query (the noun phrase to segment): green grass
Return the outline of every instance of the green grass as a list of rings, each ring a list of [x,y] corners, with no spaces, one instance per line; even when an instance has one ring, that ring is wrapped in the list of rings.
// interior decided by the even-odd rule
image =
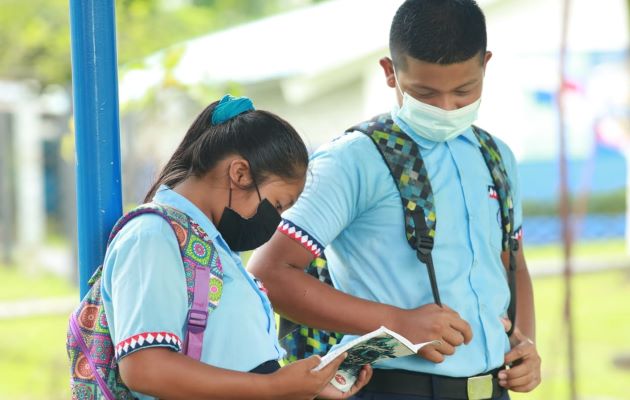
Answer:
[[[11,301],[29,298],[41,298],[70,296],[78,293],[78,290],[66,279],[55,276],[49,273],[39,271],[27,273],[13,266],[8,266],[0,264],[0,301]]]
[[[624,188],[604,193],[596,194],[598,195],[590,194],[586,200],[586,208],[585,212],[588,214],[601,214],[608,215],[625,213],[626,209],[626,189]],[[559,205],[557,201],[530,201],[523,202],[523,212],[525,216],[555,216],[559,214]],[[578,196],[572,196],[570,200],[574,212],[577,212],[578,204],[584,200]]]
[[[44,242],[46,246],[54,248],[60,248],[65,249],[69,247],[71,243],[67,237],[61,234],[57,233],[50,233],[45,236]]]
[[[67,315],[37,317],[0,320],[0,399],[70,399],[68,383],[69,376],[64,344],[67,321]],[[65,279],[41,272],[33,272],[27,273],[12,266],[0,265],[0,302],[8,302],[31,298],[47,298],[77,296],[78,302],[78,289]]]
[[[594,273],[575,276],[574,284],[574,322],[577,382],[578,394],[583,398],[630,399],[630,391],[627,386],[630,381],[630,371],[623,371],[613,367],[613,358],[617,355],[630,352],[630,270]],[[538,399],[542,400],[568,398],[567,357],[566,333],[563,318],[563,284],[560,278],[542,278],[534,281],[537,318],[537,345],[543,360],[542,369],[544,383],[532,393],[524,395],[514,394],[512,399]]]
[[[593,259],[597,260],[606,259],[613,259],[626,258],[630,261],[630,257],[627,253],[625,248],[626,244],[624,239],[609,240],[582,242],[575,243],[572,249],[573,258],[578,259]],[[562,259],[562,247],[556,244],[551,245],[529,246],[524,246],[525,256],[528,261],[537,260],[558,260]]]
[[[612,362],[615,355],[630,352],[630,271],[617,270],[575,276],[574,285],[575,332],[577,365],[578,393],[582,399],[630,399],[630,391],[627,386],[630,381],[630,371],[622,371],[615,368]],[[55,316],[0,320],[0,399],[68,399],[68,369],[65,351],[66,315]],[[531,394],[513,394],[512,398],[518,400],[544,400],[568,398],[565,333],[562,318],[562,301],[563,289],[561,277],[539,278],[534,281],[537,310],[537,344],[543,359],[543,384]],[[23,293],[51,296],[66,295],[76,293],[71,286],[58,279],[44,276],[34,279],[28,278],[16,272],[0,269],[0,294],[4,299],[26,297]]]
[[[48,399],[53,400],[70,398],[69,383],[69,370],[65,350],[67,316],[52,316],[48,317],[27,318],[11,320],[0,320],[0,373],[2,384],[0,384],[0,398],[22,400]]]

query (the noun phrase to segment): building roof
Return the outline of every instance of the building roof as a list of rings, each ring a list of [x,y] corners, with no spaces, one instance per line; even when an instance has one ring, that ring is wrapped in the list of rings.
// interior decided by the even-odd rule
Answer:
[[[123,105],[130,100],[143,98],[150,88],[159,87],[166,78],[165,66],[173,57],[177,60],[171,76],[178,82],[187,85],[214,85],[232,82],[246,85],[295,77],[312,77],[342,67],[379,51],[386,51],[391,21],[396,10],[403,0],[330,0],[322,3],[241,25],[184,42],[158,52],[146,58],[141,68],[126,70],[120,76],[120,100]],[[556,54],[560,45],[561,0],[533,0],[526,2],[514,0],[478,0],[488,16],[489,49],[505,54]],[[627,19],[624,0],[601,0],[595,3],[590,0],[576,0],[571,10],[569,41],[570,50],[575,52],[624,51],[628,45]],[[589,26],[597,27],[592,29],[583,28]]]
[[[171,52],[182,51],[181,55],[173,71],[174,79],[184,84],[215,84],[229,82],[248,84],[294,76],[307,76],[351,62],[363,56],[386,48],[391,20],[402,0],[333,0],[249,23],[191,40],[161,51],[147,58],[142,69],[132,69],[122,74],[120,98],[122,102],[143,96],[147,88],[156,85],[165,78],[164,59]]]

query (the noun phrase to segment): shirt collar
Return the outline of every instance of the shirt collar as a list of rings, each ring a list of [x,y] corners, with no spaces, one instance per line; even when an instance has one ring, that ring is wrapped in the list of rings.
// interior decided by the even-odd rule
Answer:
[[[438,143],[434,141],[427,139],[417,134],[401,119],[397,115],[397,107],[394,107],[391,113],[391,116],[394,122],[415,142],[423,149],[430,150],[434,148]],[[470,143],[478,147],[480,146],[471,126],[463,133],[453,140],[458,140],[462,139],[466,140]]]
[[[477,147],[480,147],[480,144],[474,132],[474,130],[472,126],[471,126],[461,135],[459,136],[464,139],[465,139]]]
[[[166,185],[161,185],[153,199],[155,203],[167,205],[172,207],[186,214],[199,224],[210,237],[215,238],[220,235],[217,229],[210,219],[196,206],[189,200],[185,197],[174,191]]]

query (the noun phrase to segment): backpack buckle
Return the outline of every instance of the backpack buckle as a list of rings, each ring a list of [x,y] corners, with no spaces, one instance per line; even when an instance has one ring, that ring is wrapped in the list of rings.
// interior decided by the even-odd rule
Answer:
[[[422,235],[418,238],[417,243],[417,249],[422,255],[426,255],[430,253],[432,250],[434,246],[434,239],[430,236],[426,235]]]
[[[429,258],[431,255],[434,243],[434,239],[427,235],[421,235],[417,240],[417,244],[416,249],[418,258],[425,264],[429,263]]]
[[[208,316],[209,314],[207,310],[199,310],[191,309],[188,313],[188,331],[194,333],[198,333],[204,331],[206,327],[207,323]]]

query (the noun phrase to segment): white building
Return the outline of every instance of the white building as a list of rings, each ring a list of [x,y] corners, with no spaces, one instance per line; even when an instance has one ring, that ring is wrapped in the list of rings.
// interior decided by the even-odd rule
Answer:
[[[147,58],[142,68],[124,71],[121,75],[120,96],[123,106],[147,98],[159,99],[158,112],[146,111],[134,117],[134,124],[123,123],[123,131],[133,133],[135,141],[150,137],[142,147],[148,154],[158,154],[161,161],[170,153],[201,106],[230,91],[252,97],[257,107],[274,111],[296,126],[313,148],[359,121],[390,109],[394,99],[394,92],[386,86],[377,60],[388,55],[387,45],[391,20],[402,0],[332,0],[327,2],[215,33],[174,46]],[[558,53],[560,46],[561,0],[479,0],[488,20],[489,48],[495,54],[488,67],[484,97],[479,123],[507,141],[520,159],[551,158],[557,155],[557,124],[553,107],[542,109],[531,101],[532,93],[541,92],[553,93],[558,86]],[[574,0],[571,12],[569,43],[575,64],[587,62],[590,54],[623,54],[628,48],[628,25],[625,0]],[[590,98],[577,96],[574,102],[573,126],[589,126],[593,115]],[[584,130],[572,129],[571,155],[581,157],[588,153],[592,140]],[[612,88],[612,92],[626,91],[627,84]],[[197,99],[200,103],[191,102],[188,97]]]
[[[68,100],[61,91],[40,95],[39,90],[28,83],[20,82],[0,81],[0,260],[8,261],[15,253],[36,256],[44,241],[46,225],[43,142],[51,138],[55,131],[51,127],[51,121],[60,116],[68,116]]]

